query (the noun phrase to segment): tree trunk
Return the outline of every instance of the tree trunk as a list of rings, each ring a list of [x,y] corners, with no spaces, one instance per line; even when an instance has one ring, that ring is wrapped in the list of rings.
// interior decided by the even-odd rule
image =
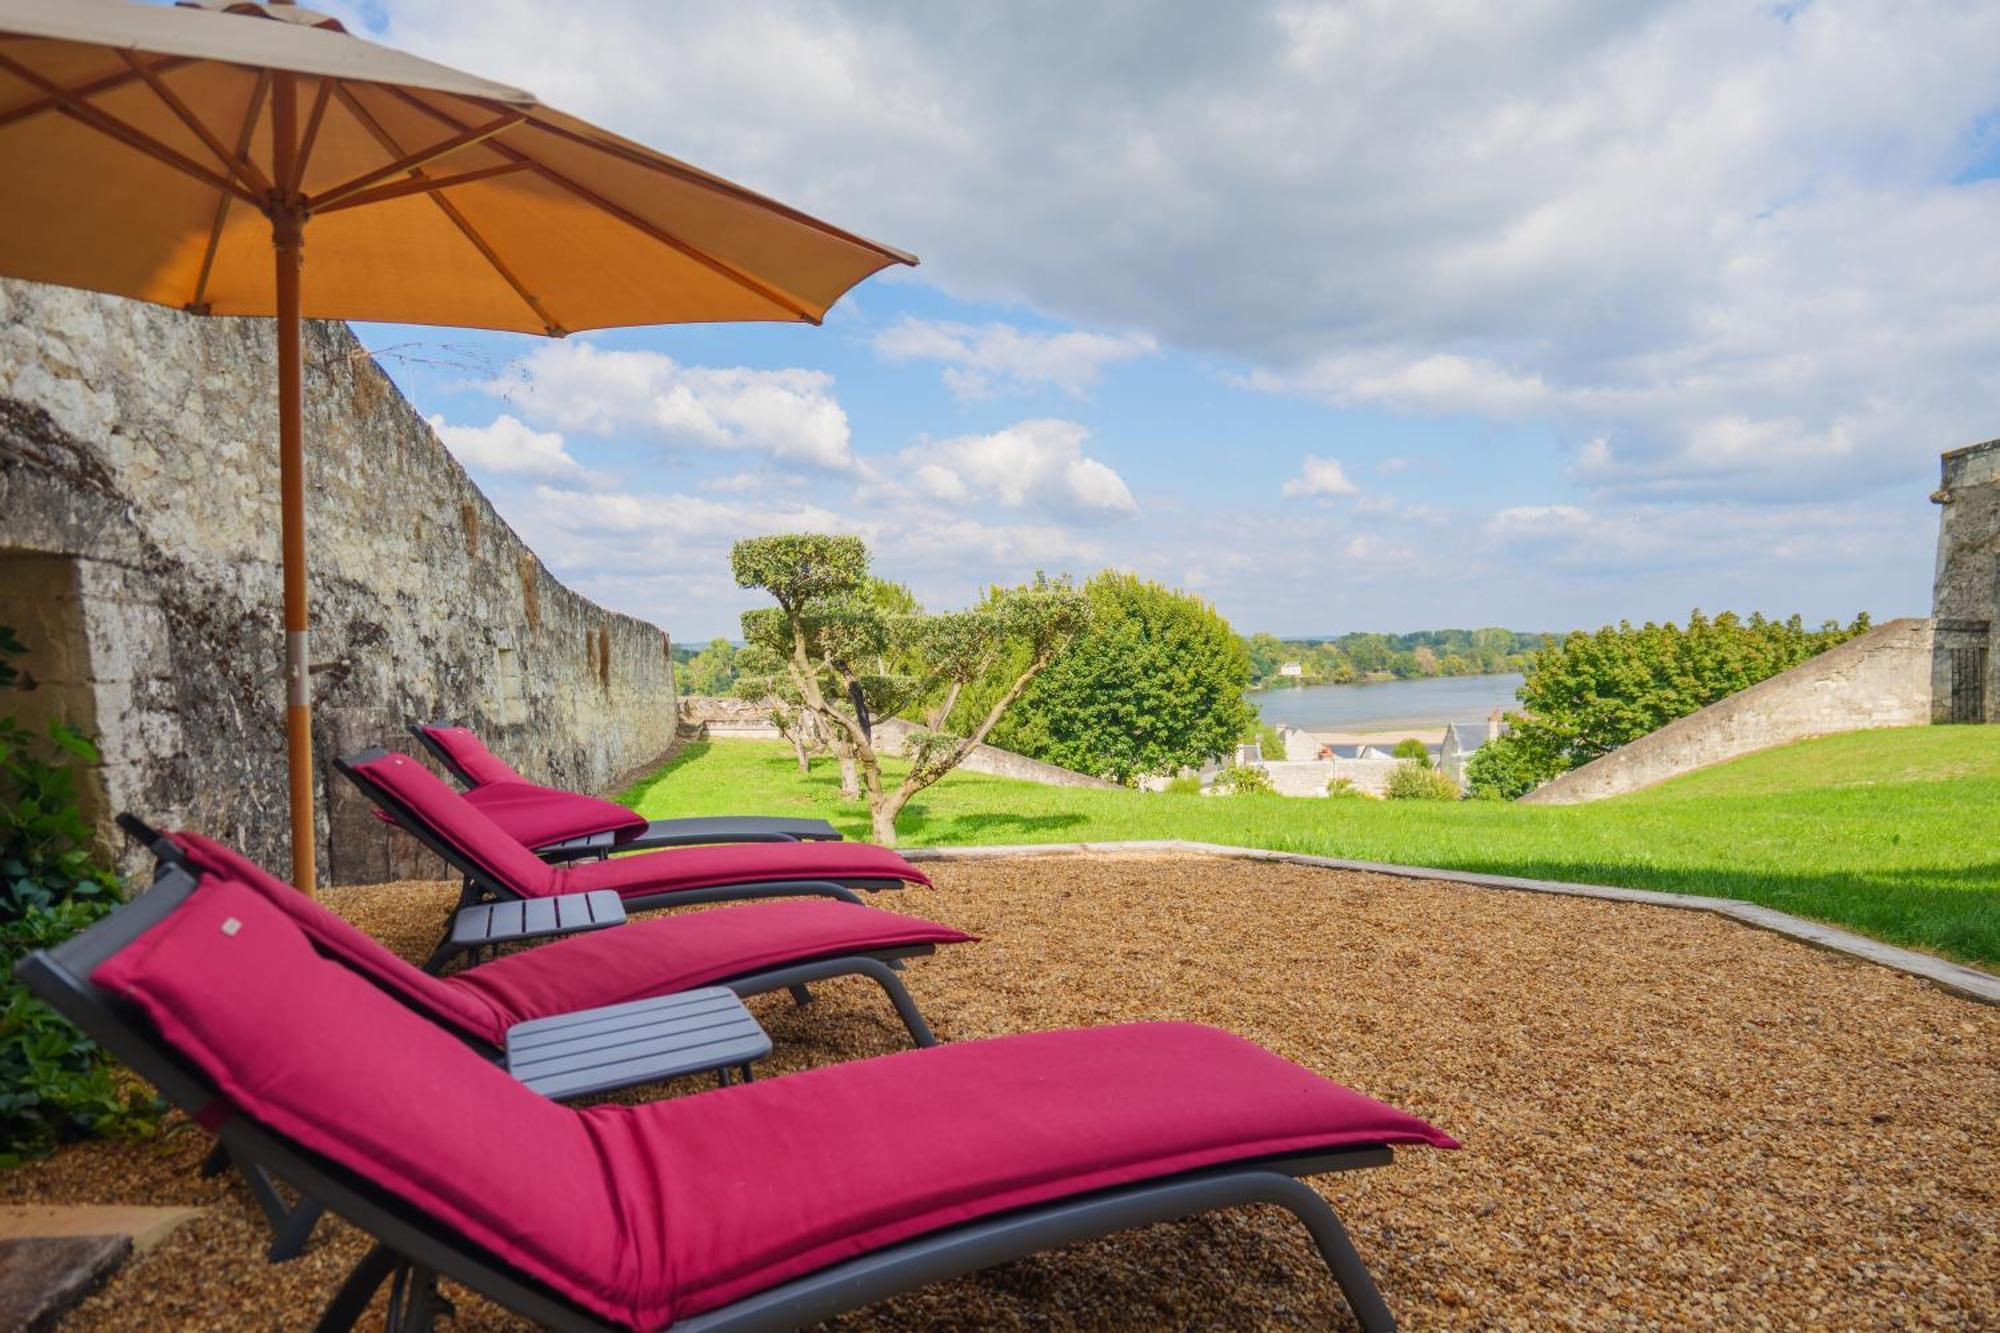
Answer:
[[[896,815],[901,805],[891,810],[889,801],[885,800],[877,805],[871,813],[872,835],[873,841],[885,847],[893,847],[897,844]]]
[[[861,793],[856,759],[850,754],[841,754],[839,760],[841,794],[844,799],[852,800],[859,799]]]
[[[804,775],[810,775],[810,763],[807,745],[801,728],[795,727],[790,738],[794,747],[799,774]]]

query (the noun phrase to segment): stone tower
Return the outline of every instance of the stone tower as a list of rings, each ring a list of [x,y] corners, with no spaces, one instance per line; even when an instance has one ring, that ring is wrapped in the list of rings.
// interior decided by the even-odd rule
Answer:
[[[1943,455],[1941,487],[1930,497],[1941,506],[1933,610],[1935,625],[1932,702],[1933,722],[2000,722],[2000,626],[2000,438],[1954,450]]]

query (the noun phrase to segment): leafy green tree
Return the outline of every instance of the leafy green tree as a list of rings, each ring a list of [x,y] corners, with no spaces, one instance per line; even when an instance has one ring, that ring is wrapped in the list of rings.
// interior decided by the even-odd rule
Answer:
[[[1709,619],[1696,609],[1685,625],[1623,622],[1589,633],[1578,631],[1536,653],[1517,697],[1524,708],[1510,715],[1511,735],[1483,746],[1468,765],[1468,779],[1476,794],[1511,796],[1608,753],[1675,720],[1792,667],[1867,629],[1871,621],[1864,613],[1845,625],[1831,620],[1810,631],[1798,616],[1773,621],[1759,614],[1743,619],[1729,612]]]
[[[1023,692],[1019,705],[994,733],[994,743],[1051,763],[1128,783],[1142,775],[1172,772],[1227,752],[1258,720],[1244,694],[1250,679],[1250,654],[1223,617],[1201,599],[1125,573],[1107,570],[1092,578],[1083,589],[1090,606],[1090,629]]]
[[[700,696],[722,696],[731,692],[736,680],[738,649],[727,640],[719,637],[714,639],[688,662],[682,673],[684,693]]]
[[[1430,751],[1423,741],[1415,738],[1404,738],[1396,743],[1391,752],[1392,757],[1416,762],[1427,768],[1431,765]]]
[[[972,610],[948,614],[884,611],[897,601],[868,572],[867,550],[859,538],[803,534],[746,539],[732,548],[732,569],[740,586],[766,589],[778,606],[743,615],[746,640],[782,664],[801,710],[809,714],[841,759],[852,764],[870,807],[873,836],[887,846],[896,843],[896,818],[912,796],[941,779],[992,732],[1018,697],[1088,626],[1091,605],[1067,580],[1039,579],[1024,588],[997,591]],[[883,779],[871,719],[920,708],[925,717],[906,740],[907,776],[892,789]],[[1020,668],[966,735],[944,728],[967,685],[984,679],[1011,654]]]

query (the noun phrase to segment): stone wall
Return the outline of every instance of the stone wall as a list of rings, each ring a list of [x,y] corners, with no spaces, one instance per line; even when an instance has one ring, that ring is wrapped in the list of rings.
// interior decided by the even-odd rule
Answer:
[[[1931,721],[1932,622],[1921,619],[1898,619],[1879,626],[1789,670],[1729,696],[1560,777],[1520,799],[1529,804],[1567,804],[1595,800],[1651,786],[1675,776],[1760,750],[1812,737],[1868,728],[1921,725]]]
[[[1120,785],[1108,780],[1074,771],[989,745],[979,745],[958,766],[963,771],[1012,778],[1059,787],[1113,789]],[[874,744],[879,753],[894,755],[902,753],[904,742],[914,725],[900,718],[876,720],[872,729]]]
[[[764,702],[726,697],[704,696],[684,696],[680,701],[680,721],[684,733],[714,739],[783,739],[782,735],[772,719],[770,706]]]
[[[35,719],[57,712],[99,736],[105,756],[90,793],[99,820],[120,809],[227,837],[269,867],[287,864],[273,327],[269,320],[201,319],[125,300],[0,281],[0,622],[22,626],[38,688],[8,701]],[[385,828],[326,763],[331,756],[380,743],[406,748],[405,725],[428,717],[467,721],[529,777],[590,791],[669,748],[677,721],[669,640],[658,627],[599,608],[557,582],[504,522],[343,324],[308,324],[305,337],[312,668],[322,873],[330,882],[359,882],[427,870],[408,837]]]
[[[1933,601],[1935,632],[1932,672],[1932,721],[1939,722],[2000,722],[2000,439],[1949,452],[1941,458],[1941,485],[1931,498],[1940,505],[1940,526]]]

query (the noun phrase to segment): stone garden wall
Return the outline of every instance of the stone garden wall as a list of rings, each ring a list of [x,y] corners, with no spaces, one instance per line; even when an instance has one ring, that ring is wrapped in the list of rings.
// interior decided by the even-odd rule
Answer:
[[[100,821],[120,809],[223,836],[274,869],[288,862],[283,754],[278,486],[272,322],[199,318],[120,299],[0,280],[0,622],[21,628],[35,689],[4,702],[33,719],[59,713],[99,736],[105,756],[90,795]],[[321,873],[331,882],[358,882],[431,871],[408,838],[377,822],[326,762],[333,755],[381,743],[407,748],[405,725],[428,717],[467,721],[529,777],[591,791],[669,748],[677,725],[671,655],[662,629],[597,606],[558,583],[505,523],[343,324],[313,323],[305,334],[313,695],[319,764]]]

